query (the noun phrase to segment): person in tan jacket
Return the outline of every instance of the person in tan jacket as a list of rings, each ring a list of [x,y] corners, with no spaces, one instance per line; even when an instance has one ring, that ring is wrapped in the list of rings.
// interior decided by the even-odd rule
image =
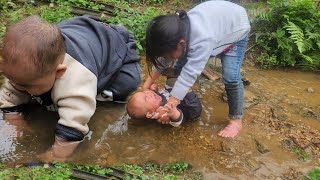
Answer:
[[[27,104],[31,99],[35,99],[49,110],[56,110],[60,115],[55,132],[56,136],[54,144],[50,150],[42,156],[44,160],[57,160],[64,161],[73,151],[89,131],[88,123],[96,109],[96,100],[122,102],[126,101],[127,96],[137,88],[140,82],[140,73],[139,58],[136,53],[134,37],[126,29],[120,26],[110,26],[94,20],[88,17],[83,16],[63,21],[56,25],[49,24],[36,16],[31,16],[24,19],[8,28],[3,40],[3,46],[0,51],[1,56],[0,69],[6,78],[5,82],[0,91],[0,106],[8,120],[12,116],[20,116],[19,112],[23,111],[22,105]]]

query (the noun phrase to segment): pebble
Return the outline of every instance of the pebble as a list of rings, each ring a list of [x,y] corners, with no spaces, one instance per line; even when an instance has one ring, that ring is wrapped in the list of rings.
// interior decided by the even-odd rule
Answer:
[[[312,87],[308,87],[307,90],[308,93],[314,93],[314,89]]]
[[[199,121],[199,125],[202,126],[206,125],[201,121]]]

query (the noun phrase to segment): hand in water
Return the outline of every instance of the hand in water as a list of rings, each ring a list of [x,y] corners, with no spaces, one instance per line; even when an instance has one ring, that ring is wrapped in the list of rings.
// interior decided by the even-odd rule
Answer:
[[[52,147],[46,152],[40,155],[39,156],[40,160],[44,162],[51,162],[55,161],[64,162],[71,156],[77,146],[78,146],[81,141],[67,141],[64,139],[56,136],[55,139],[55,141]]]

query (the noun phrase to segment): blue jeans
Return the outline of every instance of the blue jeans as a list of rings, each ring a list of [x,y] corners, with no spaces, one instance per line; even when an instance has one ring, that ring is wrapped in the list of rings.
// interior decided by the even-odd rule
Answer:
[[[223,81],[225,85],[225,89],[227,94],[229,110],[229,117],[232,121],[232,119],[242,119],[243,115],[244,88],[240,70],[245,53],[247,47],[248,37],[245,37],[244,39],[234,43],[232,47],[225,52],[221,53],[220,55],[222,63],[222,75]]]
[[[229,113],[229,117],[232,121],[232,119],[241,119],[243,116],[243,112],[244,90],[243,83],[241,75],[240,70],[246,49],[247,48],[248,36],[233,44],[230,49],[218,55],[221,59],[222,63],[222,76],[226,91],[228,99]],[[174,67],[176,74],[180,74],[182,67],[187,63],[186,59],[179,59],[174,65]]]

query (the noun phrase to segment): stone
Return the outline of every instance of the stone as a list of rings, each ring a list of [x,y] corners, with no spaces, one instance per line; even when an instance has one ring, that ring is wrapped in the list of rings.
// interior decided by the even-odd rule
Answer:
[[[314,93],[314,89],[312,87],[308,87],[307,90],[308,93]]]
[[[270,152],[270,150],[265,147],[265,145],[260,142],[256,139],[254,139],[256,144],[257,149],[261,154],[265,154]]]
[[[256,171],[261,168],[261,167],[260,163],[252,159],[245,159],[245,162],[248,168],[252,171]]]

